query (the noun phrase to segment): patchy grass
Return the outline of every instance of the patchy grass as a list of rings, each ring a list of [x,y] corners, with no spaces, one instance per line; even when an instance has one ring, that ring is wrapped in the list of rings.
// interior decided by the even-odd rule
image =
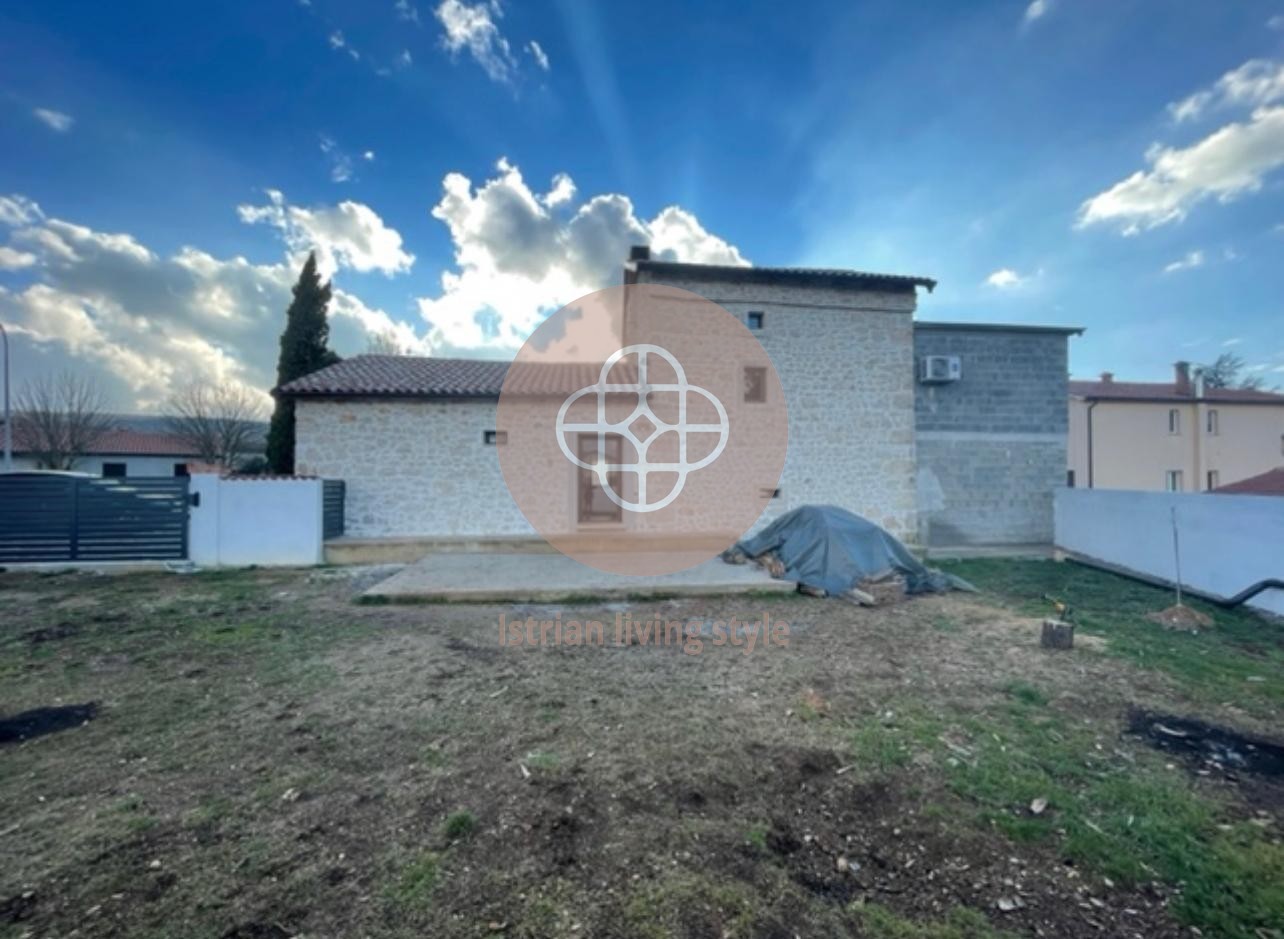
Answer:
[[[871,903],[853,906],[852,913],[868,939],[1013,939],[1013,933],[994,929],[983,915],[974,910],[956,907],[942,920],[919,923],[910,920],[879,904]]]
[[[1167,608],[1173,601],[1173,593],[1131,579],[1071,562],[977,559],[944,563],[940,566],[966,579],[1014,609],[1033,616],[1052,613],[1049,595],[1069,604],[1080,632],[1107,638],[1107,652],[1142,668],[1161,670],[1179,682],[1190,696],[1211,704],[1230,700],[1261,715],[1277,714],[1284,705],[1284,683],[1277,679],[1284,671],[1284,650],[1278,626],[1247,610],[1226,610],[1193,598],[1188,604],[1212,618],[1213,626],[1196,634],[1166,630],[1144,619],[1145,614]]]
[[[477,820],[471,812],[464,810],[451,813],[442,824],[442,834],[448,841],[458,841],[471,836],[477,830]]]
[[[415,911],[424,911],[431,907],[434,893],[437,887],[440,874],[441,858],[436,852],[426,851],[421,853],[401,868],[394,883],[388,891],[390,899],[398,906]]]
[[[1278,922],[1284,910],[1284,848],[1274,833],[1248,820],[1233,821],[1225,806],[1196,792],[1183,772],[1153,752],[1124,753],[1092,724],[1079,724],[1049,706],[1049,694],[1028,682],[1014,679],[1003,684],[1004,698],[972,715],[924,714],[907,708],[896,720],[872,719],[855,733],[855,754],[884,770],[926,759],[939,768],[950,789],[972,807],[976,824],[995,829],[1014,842],[1048,844],[1064,859],[1120,885],[1139,885],[1158,880],[1176,890],[1172,908],[1182,920],[1215,935],[1251,939]]]

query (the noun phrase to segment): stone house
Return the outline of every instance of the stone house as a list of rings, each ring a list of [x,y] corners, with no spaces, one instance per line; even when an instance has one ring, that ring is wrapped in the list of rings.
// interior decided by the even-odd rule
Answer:
[[[874,520],[907,542],[922,544],[1049,543],[1052,537],[1052,491],[1065,482],[1067,339],[1079,330],[1063,328],[914,322],[918,290],[936,286],[929,278],[842,270],[716,266],[654,260],[638,248],[625,266],[625,284],[660,283],[697,293],[741,318],[766,351],[780,379],[789,413],[788,451],[779,487],[762,520],[806,504],[835,504]],[[496,408],[508,365],[498,361],[359,355],[276,389],[296,402],[296,470],[347,481],[346,537],[358,539],[481,540],[534,538],[532,528],[509,496],[497,457]]]

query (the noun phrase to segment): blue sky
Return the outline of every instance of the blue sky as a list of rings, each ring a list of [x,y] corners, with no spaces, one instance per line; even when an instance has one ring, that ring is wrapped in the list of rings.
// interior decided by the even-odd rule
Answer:
[[[15,332],[16,379],[71,366],[92,372],[123,407],[158,407],[178,384],[199,378],[269,385],[282,314],[302,251],[317,245],[336,281],[335,342],[344,353],[363,351],[373,333],[408,350],[505,356],[550,308],[617,279],[626,245],[644,239],[681,260],[846,267],[933,276],[941,286],[920,300],[920,318],[1084,325],[1089,332],[1072,344],[1072,372],[1161,380],[1178,357],[1204,362],[1233,349],[1275,384],[1284,376],[1284,0],[1205,4],[1144,0],[651,4],[461,0],[263,0],[246,4],[104,3],[6,3],[0,18],[0,317]]]

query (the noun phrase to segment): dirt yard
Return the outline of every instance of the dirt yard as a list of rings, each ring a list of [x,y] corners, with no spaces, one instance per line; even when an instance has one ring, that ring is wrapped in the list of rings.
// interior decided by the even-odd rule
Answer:
[[[1196,634],[1163,628],[1144,617],[1172,604],[1166,593],[1064,563],[984,561],[951,567],[983,590],[869,610],[821,599],[752,597],[553,607],[355,605],[351,599],[367,578],[344,571],[99,575],[0,574],[0,936],[250,939],[390,937],[979,937],[1279,937],[1284,918],[1284,791],[1278,735],[1284,716],[1284,627],[1200,605],[1214,623]],[[499,616],[554,622],[602,620],[603,644],[500,647]],[[614,641],[616,615],[700,623],[701,646]],[[715,644],[716,621],[762,617],[789,623],[788,646]],[[1072,604],[1079,626],[1075,650],[1049,653],[1037,645],[1048,593]]]

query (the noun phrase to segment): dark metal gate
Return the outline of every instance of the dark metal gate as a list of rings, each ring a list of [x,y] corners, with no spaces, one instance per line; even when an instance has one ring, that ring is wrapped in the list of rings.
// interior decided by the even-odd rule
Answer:
[[[147,477],[106,478],[17,474],[0,476],[0,563],[67,561],[178,560],[187,557],[189,495],[187,478]]]

